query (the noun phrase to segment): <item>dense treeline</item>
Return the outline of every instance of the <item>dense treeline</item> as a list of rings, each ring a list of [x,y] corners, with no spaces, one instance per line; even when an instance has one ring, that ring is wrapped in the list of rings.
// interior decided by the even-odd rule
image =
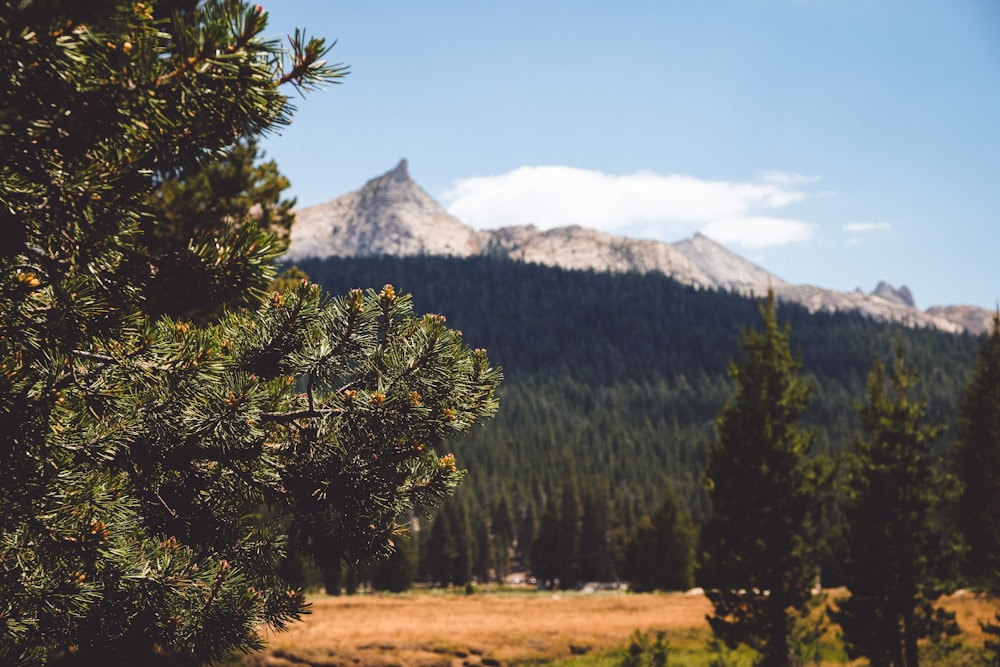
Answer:
[[[506,373],[498,416],[457,445],[456,456],[470,474],[455,500],[469,525],[467,538],[435,526],[445,513],[420,532],[423,578],[448,583],[423,560],[439,556],[442,535],[451,541],[448,550],[468,548],[462,559],[490,566],[461,568],[472,577],[496,576],[520,565],[542,571],[546,579],[585,580],[584,574],[623,577],[629,543],[642,517],[654,516],[667,488],[696,525],[704,522],[710,507],[701,481],[714,421],[732,387],[726,368],[739,351],[740,332],[759,324],[758,300],[735,294],[687,287],[659,274],[646,275],[569,271],[490,258],[383,257],[307,260],[298,266],[332,293],[391,282],[400,291],[413,291],[416,311],[443,313],[471,346],[487,348]],[[791,327],[790,345],[813,392],[802,421],[818,433],[814,453],[836,455],[848,449],[861,435],[856,405],[864,396],[866,377],[875,359],[889,360],[898,341],[923,383],[929,418],[953,424],[981,338],[879,323],[853,313],[810,313],[800,306],[780,304],[777,317]],[[579,556],[598,550],[607,554],[607,566],[581,570]],[[577,555],[561,556],[545,551],[545,543],[576,550]],[[936,443],[939,453],[951,445],[954,428]],[[825,531],[840,520],[833,510],[823,514]],[[553,558],[568,563],[556,573],[550,571]],[[571,538],[551,539],[553,529]]]

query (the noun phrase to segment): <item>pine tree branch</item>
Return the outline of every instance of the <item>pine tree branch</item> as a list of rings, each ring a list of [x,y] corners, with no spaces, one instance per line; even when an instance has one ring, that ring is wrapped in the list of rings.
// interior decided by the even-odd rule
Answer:
[[[154,87],[159,87],[195,69],[200,65],[211,60],[213,50],[209,44],[193,56],[184,60],[173,70],[158,77],[154,82]],[[253,19],[246,23],[243,30],[234,42],[226,46],[223,52],[227,55],[231,55],[246,49],[256,32],[257,20]]]
[[[75,356],[93,361],[97,361],[106,364],[116,364],[119,362],[115,358],[105,355],[75,349],[71,352]]]
[[[273,423],[284,424],[295,422],[302,419],[307,419],[318,418],[335,414],[342,414],[346,412],[345,410],[340,408],[316,409],[308,408],[308,409],[286,412],[264,412],[259,414],[262,421]]]

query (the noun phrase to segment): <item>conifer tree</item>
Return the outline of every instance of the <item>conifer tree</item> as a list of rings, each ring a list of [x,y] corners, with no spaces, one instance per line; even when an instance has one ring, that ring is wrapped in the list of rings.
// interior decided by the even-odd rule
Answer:
[[[441,510],[434,519],[431,525],[425,548],[424,560],[427,580],[433,585],[448,586],[451,582],[454,562],[457,558],[457,550],[455,537],[453,533],[453,520],[446,514],[446,510]]]
[[[372,588],[379,591],[404,592],[410,588],[416,576],[417,562],[415,545],[411,539],[404,537],[395,541],[394,551],[387,559],[374,565],[371,575]]]
[[[557,532],[555,547],[556,574],[562,587],[570,587],[578,582],[580,569],[580,553],[583,517],[583,509],[578,476],[572,466],[561,486],[559,496],[559,524]]]
[[[1000,313],[994,316],[992,332],[984,340],[968,383],[958,422],[958,436],[955,460],[955,472],[964,488],[955,509],[955,520],[961,531],[968,549],[963,568],[965,578],[973,585],[1000,595]]]
[[[552,586],[560,576],[559,541],[561,529],[561,522],[560,503],[558,498],[553,495],[547,499],[538,527],[530,547],[530,564],[531,570],[536,578],[547,585]]]
[[[460,497],[457,502],[453,501],[448,503],[445,508],[445,513],[451,523],[453,534],[455,538],[455,558],[452,564],[450,582],[457,586],[462,586],[471,582],[475,557],[474,551],[475,546],[469,514],[468,503]]]
[[[625,575],[637,590],[685,590],[691,586],[696,532],[688,516],[680,507],[674,494],[668,491],[652,516],[646,515],[640,518],[633,530],[626,545],[625,562]]]
[[[519,510],[515,526],[515,537],[516,543],[515,558],[519,558],[524,563],[530,563],[534,567],[532,550],[538,533],[540,520],[537,515],[537,506],[533,497],[528,496]]]
[[[535,576],[553,586],[570,587],[579,580],[580,566],[580,547],[583,519],[583,512],[578,478],[574,468],[570,466],[570,470],[557,491],[549,495],[537,534],[531,546],[531,566]]]
[[[498,580],[502,582],[510,570],[511,551],[514,545],[515,525],[513,513],[508,493],[504,491],[494,508],[491,521],[493,542],[493,561],[495,565]]]
[[[817,503],[813,468],[807,460],[815,435],[798,424],[810,395],[810,387],[799,373],[800,363],[789,348],[789,327],[779,327],[772,293],[761,307],[763,330],[745,330],[740,339],[744,357],[731,363],[730,372],[736,387],[716,420],[717,437],[711,445],[704,475],[713,510],[701,533],[702,562],[697,576],[715,610],[709,621],[714,633],[730,646],[744,643],[761,653],[760,664],[774,667],[794,664],[792,635],[805,612],[816,580],[814,523]]]
[[[850,657],[866,657],[875,667],[918,667],[918,640],[958,631],[952,615],[932,605],[940,594],[939,567],[956,555],[941,524],[952,484],[939,470],[930,446],[943,429],[926,421],[926,404],[912,396],[917,382],[906,365],[901,347],[897,347],[894,363],[887,375],[880,361],[876,363],[868,378],[866,403],[861,407],[861,420],[867,436],[855,446],[848,488],[846,546],[844,575],[850,597],[838,600],[831,616],[839,625]]]
[[[234,0],[140,2],[32,0],[0,5],[0,272],[0,654],[2,664],[197,664],[260,645],[262,629],[283,627],[303,613],[305,599],[278,576],[288,529],[303,548],[358,560],[389,554],[400,514],[409,506],[425,512],[450,493],[462,475],[453,458],[434,449],[494,411],[498,373],[481,350],[471,350],[440,316],[414,314],[411,299],[390,287],[333,298],[307,282],[261,301],[258,308],[228,312],[209,325],[144,315],[142,297],[155,269],[142,237],[142,225],[157,214],[148,206],[158,180],[190,169],[221,149],[289,122],[291,107],[282,85],[307,89],[344,75],[343,69],[325,64],[326,45],[296,32],[289,49],[262,36],[268,19],[262,9]],[[192,287],[224,294],[255,293],[269,282],[282,241],[248,219],[211,239],[189,239],[187,246],[207,283]]]
[[[612,539],[612,506],[607,481],[585,476],[582,481],[581,488],[582,517],[579,552],[579,576],[584,581],[610,581],[616,578],[616,561]]]

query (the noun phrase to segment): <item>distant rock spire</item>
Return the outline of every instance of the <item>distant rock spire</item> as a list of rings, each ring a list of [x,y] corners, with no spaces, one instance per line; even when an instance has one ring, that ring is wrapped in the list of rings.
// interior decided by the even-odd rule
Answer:
[[[912,293],[907,286],[903,285],[899,289],[895,289],[892,285],[884,281],[880,281],[872,294],[876,295],[885,299],[913,307],[915,307],[915,302]]]
[[[403,157],[393,171],[392,174],[394,182],[404,182],[410,180],[410,177],[408,171],[408,165],[407,160]]]

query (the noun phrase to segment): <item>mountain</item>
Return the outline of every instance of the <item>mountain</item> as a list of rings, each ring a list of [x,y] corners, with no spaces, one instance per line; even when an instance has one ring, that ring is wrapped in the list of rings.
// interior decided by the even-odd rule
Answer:
[[[950,332],[982,333],[988,330],[994,313],[974,306],[935,306],[924,312],[915,307],[911,290],[881,282],[872,293],[835,291],[809,285],[791,284],[701,234],[675,243],[633,239],[575,226],[542,231],[532,225],[477,231],[448,213],[410,177],[405,158],[392,170],[367,182],[362,188],[326,203],[297,210],[286,261],[299,261],[305,258],[436,255],[462,257],[482,255],[569,269],[588,269],[604,272],[660,272],[686,285],[760,296],[772,288],[779,299],[803,305],[812,312],[854,311],[880,321],[898,322],[912,327],[930,327]]]
[[[360,189],[323,204],[298,210],[286,259],[294,261],[308,257],[394,255],[404,256],[421,255],[442,255],[467,256],[479,253],[478,233],[449,214],[410,178],[405,158],[392,170],[368,182]]]
[[[908,306],[915,307],[913,296],[909,288],[904,285],[897,289],[890,284],[884,281],[880,281],[876,287],[872,294],[881,298]]]

